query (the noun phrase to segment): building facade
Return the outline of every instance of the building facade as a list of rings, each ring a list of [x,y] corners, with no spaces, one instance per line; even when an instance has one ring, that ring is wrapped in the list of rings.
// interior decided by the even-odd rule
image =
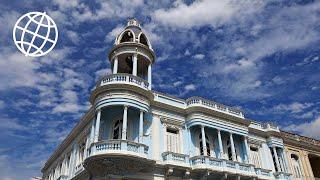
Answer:
[[[128,22],[124,30],[116,37],[114,46],[109,53],[112,73],[100,79],[90,97],[91,107],[47,161],[42,170],[44,180],[91,179],[249,179],[295,179],[300,178],[313,179],[319,175],[320,142],[313,139],[310,140],[313,144],[309,146],[309,140],[305,143],[300,143],[302,137],[280,131],[278,127],[271,124],[265,124],[246,119],[242,111],[199,97],[194,97],[184,100],[152,90],[152,68],[156,59],[150,42],[137,21],[133,19]]]

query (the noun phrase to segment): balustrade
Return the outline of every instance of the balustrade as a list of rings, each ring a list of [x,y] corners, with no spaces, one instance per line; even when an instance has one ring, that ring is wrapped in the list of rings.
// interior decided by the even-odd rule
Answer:
[[[203,98],[199,97],[193,97],[186,100],[187,106],[198,105],[200,105],[209,108],[221,111],[226,112],[233,115],[240,117],[244,117],[242,112],[240,110],[220,104],[213,101],[207,100]]]
[[[110,84],[114,84],[121,83],[134,85],[147,90],[149,87],[149,83],[145,80],[139,77],[131,75],[132,74],[118,73],[117,74],[113,74],[105,76],[102,78],[100,80],[97,85],[97,87],[106,85]]]
[[[128,152],[130,153],[134,153],[140,156],[145,157],[148,153],[148,146],[147,146],[143,144],[127,140],[110,140],[106,141],[100,141],[92,145],[91,155],[100,154],[105,154],[110,153],[116,151],[125,151],[124,153]]]

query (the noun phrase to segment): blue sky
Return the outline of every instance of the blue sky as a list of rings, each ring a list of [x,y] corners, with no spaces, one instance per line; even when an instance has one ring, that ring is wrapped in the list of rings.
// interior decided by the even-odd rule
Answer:
[[[39,175],[42,165],[83,114],[90,106],[88,100],[95,83],[100,76],[110,73],[107,55],[113,44],[115,36],[121,31],[129,18],[134,17],[139,20],[150,39],[157,56],[157,61],[153,69],[153,89],[180,97],[201,96],[228,105],[243,109],[247,118],[264,122],[268,121],[275,122],[283,129],[320,139],[320,54],[320,3],[316,1],[272,1],[255,0],[251,1],[214,1],[210,0],[196,1],[149,1],[139,0],[111,1],[93,0],[89,1],[75,0],[64,1],[60,0],[1,0],[0,6],[0,179],[25,179]],[[53,51],[41,58],[27,58],[19,52],[12,41],[12,30],[15,22],[21,15],[31,11],[44,11],[53,18],[59,28],[59,40]]]

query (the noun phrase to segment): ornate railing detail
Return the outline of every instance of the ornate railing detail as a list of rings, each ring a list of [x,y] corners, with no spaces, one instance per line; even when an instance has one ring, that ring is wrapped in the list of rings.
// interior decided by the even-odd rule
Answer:
[[[129,152],[144,157],[148,154],[148,146],[140,143],[127,140],[108,140],[106,141],[100,141],[96,143],[92,144],[91,154],[90,155],[100,154],[104,154],[111,153],[117,151],[117,153],[121,153],[122,150],[125,153]]]
[[[68,176],[66,175],[60,175],[57,180],[67,180],[68,178]]]
[[[84,169],[83,164],[81,163],[79,164],[75,167],[75,175],[76,175],[83,171]]]
[[[251,124],[250,122],[250,127],[258,129],[263,129],[268,131],[272,130],[270,131],[278,131],[279,133],[279,129],[278,126],[271,122],[266,122],[266,123],[254,121],[255,120],[250,120]]]
[[[194,105],[198,105],[202,106],[216,110],[225,112],[229,114],[243,118],[244,117],[243,112],[237,109],[220,104],[213,101],[207,100],[203,98],[199,97],[192,97],[186,100],[186,102],[188,107],[190,107]]]
[[[111,84],[122,84],[120,83],[134,85],[147,90],[149,87],[149,83],[145,80],[139,77],[131,75],[132,74],[118,73],[116,74],[112,74],[102,77],[99,81],[97,85],[97,87],[106,85]]]
[[[164,152],[163,154],[162,152],[163,161],[166,162],[170,162],[170,164],[180,165],[182,166],[189,165],[189,156],[185,154],[176,153],[172,152]]]
[[[249,175],[249,176],[257,174],[256,173],[254,167],[252,164],[247,164],[234,161],[230,161],[225,159],[218,159],[213,157],[203,156],[194,156],[196,157],[191,157],[190,159],[192,167],[196,169],[211,169],[219,171],[226,171],[234,173],[240,173]]]

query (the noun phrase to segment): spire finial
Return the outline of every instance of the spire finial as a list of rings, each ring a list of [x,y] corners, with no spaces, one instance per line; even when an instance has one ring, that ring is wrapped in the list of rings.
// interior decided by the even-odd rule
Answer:
[[[131,19],[129,19],[127,25],[128,26],[136,26],[140,27],[140,24],[137,19],[133,18]]]

